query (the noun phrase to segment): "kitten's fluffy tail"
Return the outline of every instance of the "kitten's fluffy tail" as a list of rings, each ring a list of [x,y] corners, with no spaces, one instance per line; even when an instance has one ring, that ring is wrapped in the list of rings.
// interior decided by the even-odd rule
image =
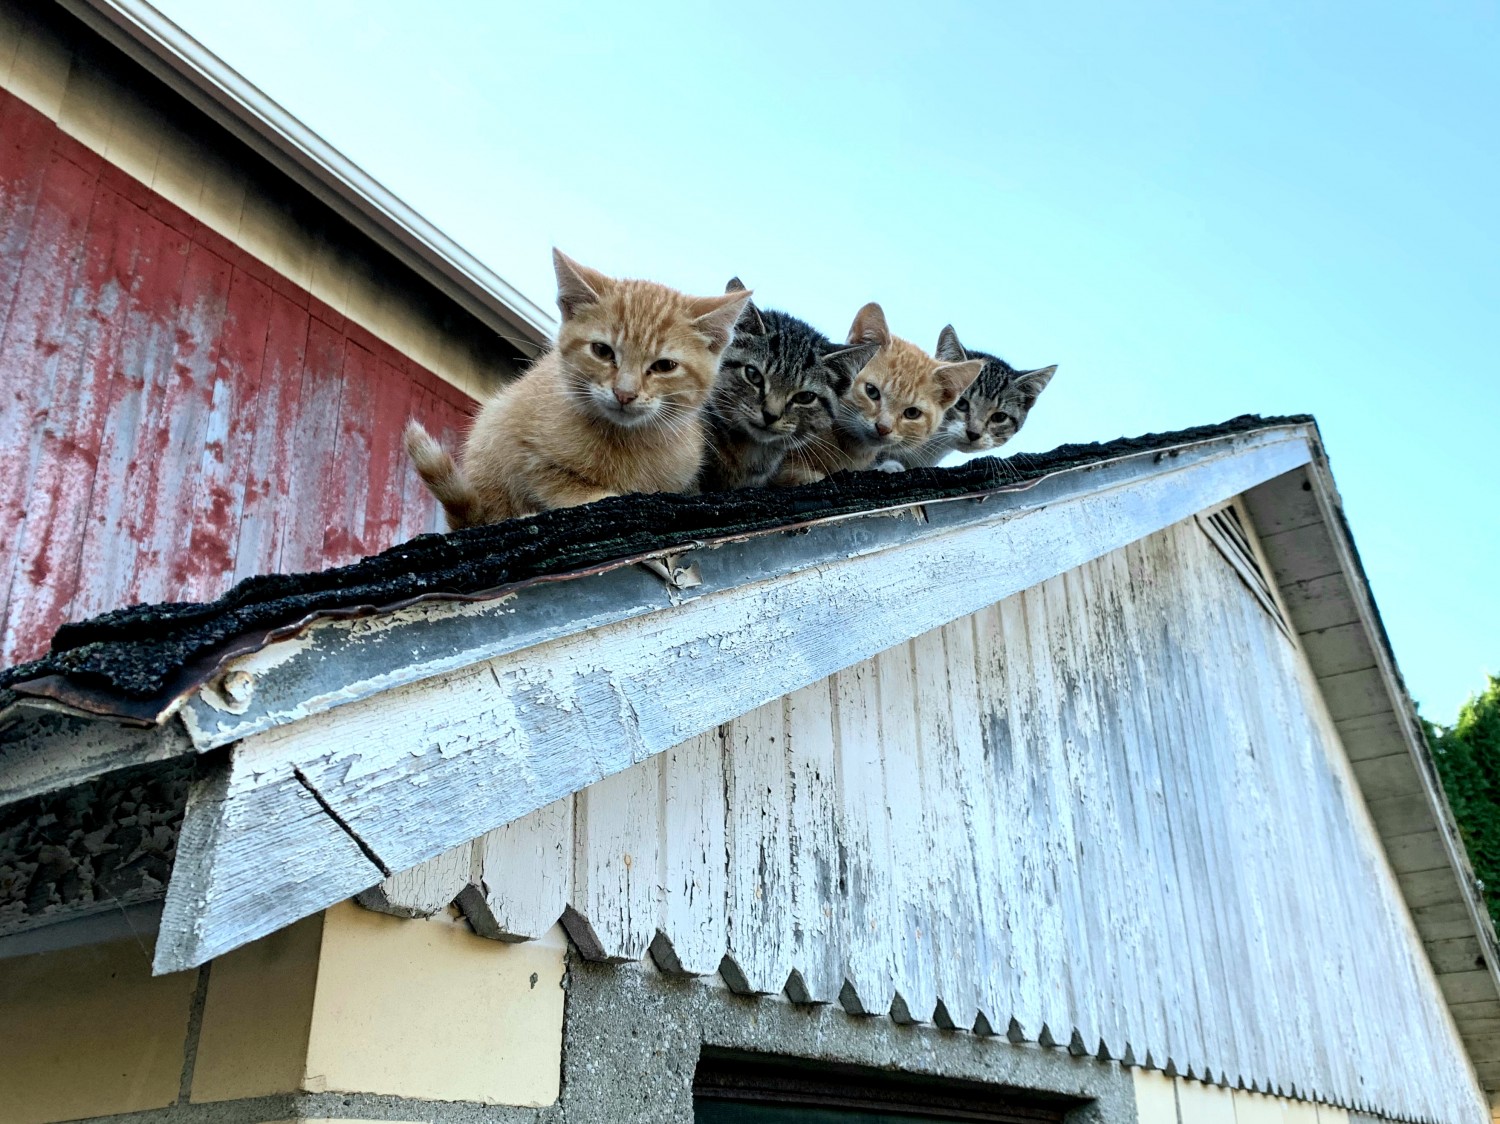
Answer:
[[[416,420],[410,420],[404,434],[405,447],[419,475],[427,487],[444,507],[450,530],[483,523],[480,499],[451,456]]]

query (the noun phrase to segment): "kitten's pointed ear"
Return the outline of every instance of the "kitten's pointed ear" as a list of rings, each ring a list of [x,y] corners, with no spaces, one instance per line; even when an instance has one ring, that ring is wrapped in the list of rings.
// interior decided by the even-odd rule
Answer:
[[[758,310],[752,302],[747,302],[736,326],[736,331],[750,335],[762,336],[767,334],[768,329]],[[730,279],[725,288],[726,294],[749,292],[737,276]]]
[[[861,308],[856,315],[848,336],[848,343],[852,344],[873,343],[880,347],[888,345],[891,338],[881,306],[875,302],[870,302]]]
[[[694,316],[694,327],[707,341],[712,352],[720,352],[728,345],[736,325],[750,299],[750,291],[744,289],[719,296],[693,299],[690,307]]]
[[[1056,370],[1056,364],[1048,367],[1022,373],[1015,377],[1012,384],[1024,397],[1028,410],[1049,383]]]
[[[983,366],[983,360],[971,360],[966,362],[942,364],[936,367],[933,374],[939,390],[939,401],[944,409],[953,404],[970,386],[978,376]]]
[[[823,362],[832,372],[831,384],[836,394],[842,395],[847,391],[853,380],[873,357],[878,353],[880,344],[866,343],[832,350],[823,356]]]
[[[610,278],[575,261],[554,247],[553,251],[554,265],[558,286],[557,302],[564,321],[571,319],[580,308],[597,303],[612,284]]]
[[[968,360],[968,354],[960,342],[952,325],[945,326],[940,332],[934,357],[944,362],[956,363]]]

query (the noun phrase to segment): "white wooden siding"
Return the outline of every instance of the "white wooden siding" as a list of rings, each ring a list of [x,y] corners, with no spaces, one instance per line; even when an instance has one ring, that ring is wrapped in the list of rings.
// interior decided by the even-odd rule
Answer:
[[[842,1003],[852,1011],[963,1026],[1398,1117],[1467,1124],[1489,1118],[1304,659],[1190,520],[917,638],[582,791],[575,800],[572,850],[528,847],[524,861],[492,840],[477,852],[484,893],[466,895],[487,932],[505,929],[504,910],[484,914],[483,900],[567,899],[569,930],[588,956],[633,960],[650,947],[665,969],[707,974],[720,965],[730,987]],[[547,918],[534,915],[511,937],[532,937]]]

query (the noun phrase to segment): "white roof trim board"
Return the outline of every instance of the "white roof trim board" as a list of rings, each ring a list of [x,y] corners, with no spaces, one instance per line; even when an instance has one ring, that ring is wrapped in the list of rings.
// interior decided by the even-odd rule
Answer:
[[[380,663],[403,650],[391,629],[422,639],[436,615],[503,617],[526,595],[494,605],[424,612],[380,630],[331,624],[344,690],[315,682],[312,697],[264,704],[270,714],[248,730],[202,693],[185,713],[190,734],[206,749],[234,739],[227,768],[191,796],[155,955],[158,973],[194,966],[297,920],[795,689],[1183,519],[1309,461],[1304,434],[1280,429],[1185,449],[1166,461],[1160,451],[1064,473],[1028,491],[928,506],[924,525],[898,527],[906,541],[850,551],[844,523],[807,533],[835,549],[809,567],[723,585],[711,579],[715,562],[733,558],[734,545],[700,552],[706,581],[694,590],[658,592],[653,607],[632,599],[615,614],[592,612],[565,633],[515,650],[509,629],[492,654],[472,647],[456,656],[401,667]],[[227,668],[251,700],[260,694],[261,673],[296,658],[300,638]],[[691,680],[694,690],[663,691],[660,684]]]
[[[146,0],[60,0],[62,6],[91,26],[395,256],[446,295],[529,355],[535,356],[546,346],[556,328],[554,318],[402,201]]]

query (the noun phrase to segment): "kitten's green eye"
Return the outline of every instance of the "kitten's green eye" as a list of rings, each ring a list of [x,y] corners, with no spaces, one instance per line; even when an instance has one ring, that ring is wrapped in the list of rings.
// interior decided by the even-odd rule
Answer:
[[[660,358],[651,364],[648,370],[652,373],[664,374],[669,373],[677,369],[679,365],[677,361],[665,358]]]
[[[751,364],[747,364],[744,368],[744,376],[748,382],[757,387],[764,386],[764,380],[762,375],[758,368]]]
[[[591,345],[591,350],[594,356],[602,361],[611,362],[614,360],[615,354],[612,348],[607,344],[600,341],[594,341]]]
[[[960,397],[955,403],[955,407],[959,413],[968,413],[969,409],[969,404],[966,398]]]
[[[803,391],[794,395],[791,400],[794,404],[807,405],[816,401],[817,395],[810,391]]]
[[[1010,420],[1010,416],[1003,412],[997,412],[992,414],[989,420],[989,424],[995,425],[1002,424]]]
[[[865,388],[867,395],[871,400],[878,401],[880,398],[880,391],[873,383],[866,383]]]
[[[915,420],[923,416],[921,409],[913,406],[906,408],[903,412],[903,416],[908,419]]]

